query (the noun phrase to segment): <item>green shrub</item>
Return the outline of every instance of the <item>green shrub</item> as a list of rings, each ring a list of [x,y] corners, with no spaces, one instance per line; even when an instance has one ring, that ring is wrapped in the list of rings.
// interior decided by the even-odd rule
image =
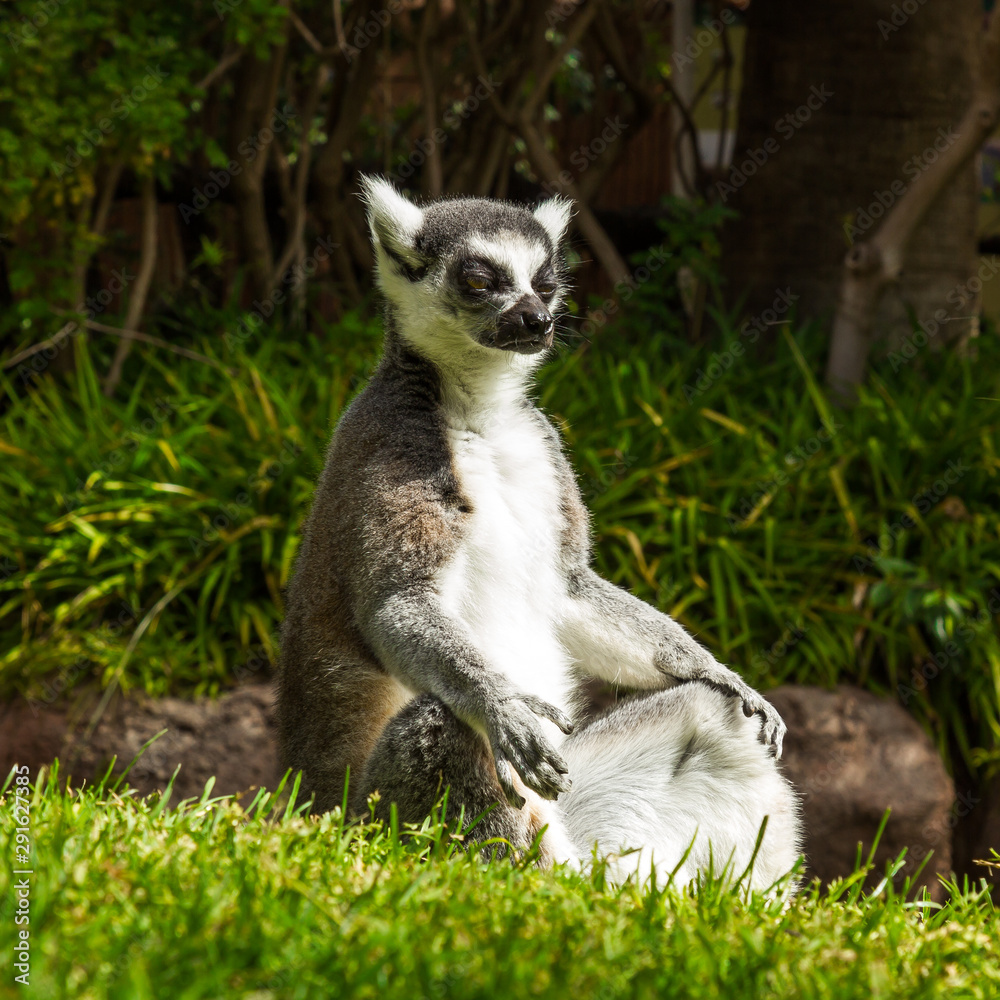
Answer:
[[[561,423],[593,515],[601,571],[688,624],[717,655],[762,688],[789,680],[826,685],[845,680],[896,695],[930,727],[944,751],[960,752],[976,767],[1000,760],[1000,650],[995,622],[1000,586],[1000,516],[998,510],[1000,346],[984,337],[976,360],[930,352],[896,371],[885,361],[851,411],[834,410],[816,382],[820,339],[808,328],[779,338],[774,360],[764,365],[744,356],[710,367],[741,335],[733,330],[699,350],[663,335],[627,336],[610,326],[542,372],[538,397]],[[352,316],[325,337],[297,341],[280,329],[227,352],[217,336],[188,335],[189,342],[232,372],[146,348],[134,352],[127,395],[109,401],[99,394],[90,352],[81,344],[78,375],[64,383],[3,381],[0,481],[0,627],[3,688],[46,700],[85,678],[158,691],[214,691],[262,669],[273,659],[274,634],[304,512],[331,427],[377,355],[378,324]],[[212,329],[234,318],[212,317]]]
[[[876,370],[855,409],[835,410],[815,380],[822,355],[808,329],[780,340],[775,361],[763,367],[744,355],[714,378],[697,378],[740,335],[730,332],[713,350],[662,341],[622,347],[608,334],[547,371],[541,403],[561,418],[594,518],[602,571],[689,625],[714,652],[761,687],[792,681],[828,685],[844,680],[896,694],[932,727],[946,751],[948,739],[976,764],[997,760],[1000,743],[1000,655],[995,618],[1000,606],[1000,516],[998,512],[1000,350],[994,337],[984,339],[975,361],[940,353],[892,373],[889,361]]]
[[[219,368],[152,349],[139,353],[130,387],[115,400],[102,397],[88,346],[79,341],[77,376],[67,381],[2,382],[7,410],[0,425],[0,488],[5,498],[0,517],[0,629],[4,688],[21,687],[32,697],[48,701],[78,681],[94,677],[153,692],[215,690],[266,667],[273,659],[276,627],[304,513],[332,426],[374,359],[379,329],[353,316],[325,346],[313,340],[301,346],[276,338],[250,342],[254,355],[218,351]]]

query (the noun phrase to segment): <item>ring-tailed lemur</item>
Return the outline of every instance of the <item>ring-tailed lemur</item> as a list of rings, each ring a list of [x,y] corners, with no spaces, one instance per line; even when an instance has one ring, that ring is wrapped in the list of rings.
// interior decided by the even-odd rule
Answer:
[[[554,317],[564,302],[566,274],[561,250],[572,204],[556,197],[530,210],[486,199],[446,199],[418,207],[380,178],[363,181],[381,289],[386,300],[384,355],[370,382],[342,416],[330,446],[289,591],[281,644],[280,739],[284,764],[301,769],[318,811],[340,804],[348,768],[352,809],[362,811],[368,795],[378,790],[378,816],[394,801],[402,821],[425,818],[447,785],[451,810],[471,819],[490,809],[474,834],[525,846],[544,825],[543,859],[586,863],[595,841],[603,851],[643,848],[621,860],[616,874],[673,869],[694,841],[680,878],[729,860],[740,872],[751,858],[761,821],[770,818],[751,884],[766,886],[793,866],[799,850],[795,796],[775,765],[785,729],[775,710],[672,620],[592,571],[588,516],[556,430],[527,394],[531,376],[553,342]],[[574,732],[580,680],[588,675],[644,691]]]

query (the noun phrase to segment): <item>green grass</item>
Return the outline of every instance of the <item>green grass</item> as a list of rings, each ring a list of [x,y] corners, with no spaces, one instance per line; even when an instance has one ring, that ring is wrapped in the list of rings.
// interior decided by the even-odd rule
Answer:
[[[530,862],[481,864],[429,820],[407,843],[382,826],[344,825],[338,810],[313,820],[291,799],[259,793],[254,802],[209,796],[167,809],[159,796],[140,801],[110,783],[64,793],[51,775],[31,791],[31,986],[15,989],[11,964],[14,934],[11,863],[0,866],[2,996],[194,1000],[198,998],[381,998],[615,997],[994,998],[1000,994],[1000,917],[983,888],[949,886],[944,905],[897,896],[889,878],[871,895],[862,894],[860,873],[823,891],[810,886],[788,906],[707,880],[698,891],[607,886],[599,870],[589,875],[540,871]],[[10,789],[0,800],[0,854],[14,858]]]
[[[896,372],[882,362],[850,412],[835,411],[817,383],[824,338],[809,326],[778,337],[770,362],[739,358],[696,396],[689,392],[712,355],[739,337],[721,316],[716,340],[695,349],[656,331],[658,319],[633,310],[626,325],[601,329],[592,343],[565,350],[540,376],[539,399],[561,424],[594,519],[599,567],[609,576],[677,617],[753,684],[853,682],[900,698],[932,732],[945,755],[957,753],[982,774],[1000,764],[1000,641],[989,599],[1000,583],[1000,351],[996,336],[982,337],[977,360],[926,352]],[[174,338],[215,358],[230,371],[137,347],[117,398],[101,397],[96,373],[107,369],[107,344],[80,345],[76,376],[27,384],[6,375],[0,385],[0,695],[16,690],[46,703],[80,683],[177,693],[214,692],[264,670],[273,659],[283,595],[329,432],[378,356],[380,324],[353,315],[321,336],[302,339],[277,329],[237,347],[222,334],[237,318],[214,314]]]

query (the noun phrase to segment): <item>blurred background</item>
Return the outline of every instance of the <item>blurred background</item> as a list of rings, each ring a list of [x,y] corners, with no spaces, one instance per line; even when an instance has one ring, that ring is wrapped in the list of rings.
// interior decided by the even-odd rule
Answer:
[[[253,686],[262,726],[205,758],[212,769],[267,755],[268,695],[285,587],[324,448],[338,416],[377,361],[381,332],[357,177],[377,171],[416,197],[471,194],[533,202],[557,193],[577,202],[571,249],[575,290],[558,353],[539,379],[539,401],[560,422],[592,514],[600,571],[686,623],[720,658],[775,698],[792,725],[792,761],[812,819],[826,814],[831,851],[847,858],[893,805],[898,840],[935,871],[968,871],[1000,838],[1000,514],[999,202],[1000,26],[978,0],[797,2],[386,0],[180,0],[174,3],[20,0],[0,5],[0,679],[3,760],[70,752],[79,770],[101,764],[126,730],[142,743],[169,699],[173,734],[206,727],[179,705]],[[173,769],[167,755],[146,767],[150,788]],[[137,704],[147,722],[122,722]]]

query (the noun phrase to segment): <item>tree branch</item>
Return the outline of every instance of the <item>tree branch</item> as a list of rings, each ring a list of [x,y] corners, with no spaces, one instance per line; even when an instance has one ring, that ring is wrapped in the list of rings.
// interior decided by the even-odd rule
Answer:
[[[639,111],[648,117],[652,113],[656,100],[656,95],[652,88],[646,86],[632,70],[610,9],[602,6],[598,14],[598,40],[618,77],[632,94]]]
[[[580,196],[574,184],[571,182],[561,187],[576,203],[575,224],[590,245],[595,256],[614,285],[630,277],[626,264],[607,234]],[[545,144],[541,136],[532,123],[522,118],[520,122],[520,132],[533,165],[540,175],[553,185],[559,184],[560,166]]]
[[[719,21],[722,25],[720,40],[723,48],[722,62],[723,60],[722,106],[720,110],[720,125],[719,138],[715,166],[715,171],[717,175],[721,173],[724,160],[726,142],[731,116],[730,106],[732,91],[732,72],[734,64],[731,41],[729,36],[728,27],[725,21]]]
[[[567,34],[563,44],[540,75],[536,87],[518,110],[506,109],[495,92],[490,93],[489,100],[498,118],[511,133],[523,139],[528,157],[536,173],[547,182],[563,191],[576,202],[575,225],[590,245],[595,257],[614,284],[629,277],[628,268],[611,240],[591,211],[574,183],[562,184],[560,178],[561,168],[555,157],[548,149],[541,133],[532,119],[550,83],[569,50],[577,44],[596,16],[601,0],[596,0],[583,11]],[[459,4],[475,71],[485,78],[489,75],[476,32],[476,26],[465,4]]]
[[[195,84],[196,88],[206,90],[217,80],[223,76],[226,72],[242,58],[245,50],[240,46],[223,56],[214,68],[200,81]]]
[[[294,10],[289,8],[288,15],[293,25],[312,50],[318,54],[324,54],[325,50],[323,45],[319,41],[313,33]]]
[[[139,341],[153,345],[183,357],[204,363],[232,375],[237,375],[240,370],[225,365],[203,354],[171,343],[161,338],[130,328],[119,328],[106,325],[95,321],[86,320],[82,323],[87,329],[117,337],[122,338],[127,342]]]
[[[440,197],[443,190],[443,179],[440,144],[434,140],[434,134],[437,128],[437,93],[435,88],[428,55],[428,43],[431,26],[437,12],[437,0],[428,0],[422,15],[420,27],[415,45],[415,55],[423,98],[426,140],[430,145],[426,159],[427,171],[425,192],[432,198]]]
[[[601,9],[603,0],[590,0],[586,7],[574,18],[562,43],[550,59],[537,79],[531,92],[523,104],[521,114],[530,119],[534,119],[539,107],[544,101],[554,77],[571,51],[579,45],[580,41]]]
[[[490,75],[479,43],[475,22],[463,1],[457,5],[462,20],[475,72],[482,78],[489,79]],[[516,127],[513,113],[506,108],[500,99],[495,89],[491,88],[488,95],[489,102],[499,120],[509,129],[514,131]]]
[[[293,214],[289,220],[290,233],[285,249],[272,274],[271,284],[276,286],[294,259],[302,260],[305,256],[304,234],[307,214],[306,199],[312,148],[309,138],[312,122],[316,114],[325,77],[325,67],[321,65],[316,72],[301,111],[301,130],[299,156],[296,165],[295,186],[291,194],[291,210]]]
[[[137,328],[142,318],[157,259],[158,225],[158,207],[154,176],[144,177],[141,183],[141,193],[143,216],[141,235],[140,263],[135,283],[130,293],[124,327],[130,329]],[[131,349],[131,340],[126,339],[119,344],[103,386],[104,396],[112,396],[120,380],[123,365]]]
[[[124,167],[124,159],[118,156],[110,167],[99,197],[93,220],[90,227],[93,234],[98,237],[103,236]]]
[[[0,366],[4,370],[9,369],[40,352],[57,345],[67,337],[75,333],[79,326],[76,321],[69,321],[53,336],[21,351],[5,361]],[[64,312],[62,309],[57,312]]]

